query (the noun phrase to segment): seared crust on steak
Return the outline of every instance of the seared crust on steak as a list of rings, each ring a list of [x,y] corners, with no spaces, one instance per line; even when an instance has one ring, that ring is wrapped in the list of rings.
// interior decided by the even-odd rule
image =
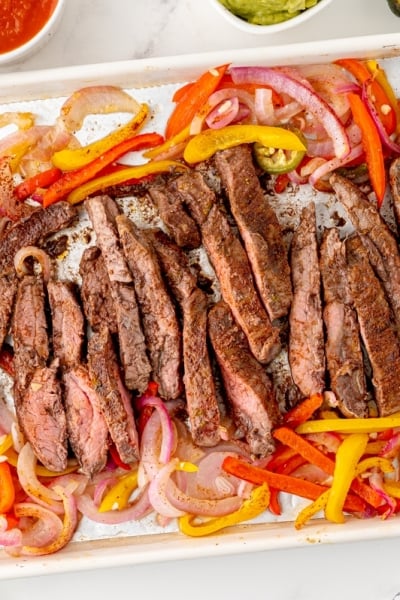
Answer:
[[[375,398],[380,416],[387,416],[400,409],[400,343],[395,331],[392,314],[381,284],[375,275],[366,251],[359,236],[355,236],[347,240],[346,245],[349,279],[351,292],[358,318],[362,338],[368,354],[372,369],[372,381],[375,393]]]
[[[315,204],[312,202],[302,210],[299,226],[293,234],[291,246],[291,267],[293,291],[293,300],[289,320],[290,329],[289,334],[289,361],[293,379],[304,397],[323,392],[325,385],[325,367],[324,338],[321,299],[321,286],[316,231]]]
[[[400,158],[395,158],[392,162],[389,169],[389,182],[391,193],[394,213],[398,227],[400,227]]]
[[[18,284],[18,280],[15,272],[11,272],[0,277],[0,348],[2,346],[9,331],[14,302],[16,296]]]
[[[184,386],[191,433],[194,442],[200,446],[215,446],[220,439],[220,414],[217,399],[207,340],[207,312],[208,304],[206,294],[197,287],[197,280],[189,265],[187,257],[174,242],[160,230],[151,230],[146,233],[152,242],[171,290],[181,308],[183,336]]]
[[[335,227],[324,231],[320,249],[320,265],[324,294],[324,306],[323,313],[326,336],[325,350],[331,390],[333,391],[340,410],[346,417],[368,417],[368,412],[366,383],[358,322],[352,303],[347,274],[346,252],[344,242],[340,241],[339,232]]]
[[[140,309],[146,342],[152,367],[152,377],[159,385],[159,392],[162,397],[169,400],[178,398],[182,388],[181,373],[181,334],[175,308],[165,286],[160,270],[156,254],[144,232],[135,226],[133,222],[125,215],[119,215],[116,221],[126,260],[133,275],[136,294]]]
[[[225,302],[221,301],[211,308],[208,318],[209,335],[220,369],[227,400],[231,407],[233,419],[238,430],[238,436],[243,437],[248,444],[251,452],[259,456],[268,456],[274,449],[274,441],[271,434],[273,427],[279,423],[279,409],[275,398],[272,384],[265,370],[250,352],[247,340],[242,330],[238,327],[228,306]]]
[[[282,234],[281,226],[262,189],[253,163],[251,149],[249,145],[242,145],[215,153],[215,162],[224,187],[227,192],[231,211],[237,224],[251,265],[254,278],[262,301],[272,321],[288,314],[292,299],[292,293],[289,262]]]
[[[202,240],[219,281],[222,297],[230,307],[236,320],[245,333],[254,356],[262,363],[268,363],[277,355],[280,349],[279,329],[273,326],[267,313],[263,306],[255,288],[252,274],[248,258],[242,245],[229,223],[227,217],[217,205],[214,192],[207,186],[201,174],[193,172],[189,174],[184,174],[177,178],[176,185],[201,229]]]

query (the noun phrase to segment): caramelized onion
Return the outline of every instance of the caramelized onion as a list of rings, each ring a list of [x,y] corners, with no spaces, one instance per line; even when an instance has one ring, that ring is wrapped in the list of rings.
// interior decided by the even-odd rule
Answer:
[[[51,262],[49,257],[45,251],[35,246],[26,246],[17,251],[14,257],[14,267],[19,278],[29,273],[25,264],[26,258],[34,258],[40,265],[44,281],[48,282],[51,275]]]

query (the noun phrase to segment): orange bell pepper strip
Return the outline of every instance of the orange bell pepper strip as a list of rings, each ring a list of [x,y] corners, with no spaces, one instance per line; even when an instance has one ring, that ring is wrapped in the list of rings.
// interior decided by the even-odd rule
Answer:
[[[376,196],[378,209],[381,207],[384,197],[386,189],[386,175],[383,150],[381,139],[377,128],[374,121],[362,100],[356,93],[351,92],[347,94],[354,121],[361,130],[362,143],[366,157],[367,166],[371,183]]]
[[[247,463],[242,460],[232,456],[227,456],[222,463],[223,470],[228,473],[246,481],[256,484],[266,483],[270,486],[290,494],[313,500],[317,498],[329,488],[312,482],[289,475],[278,474],[262,468]],[[345,502],[345,510],[352,512],[363,512],[366,507],[365,502],[359,497],[349,493]]]
[[[287,425],[293,428],[297,427],[302,423],[310,419],[317,410],[322,406],[323,400],[323,394],[314,394],[307,398],[306,398],[292,408],[284,414],[283,418],[283,422]]]
[[[137,135],[121,142],[104,153],[80,169],[64,173],[62,176],[43,193],[42,198],[43,207],[47,207],[56,202],[64,198],[76,188],[87,182],[96,176],[102,169],[130,151],[136,151],[151,147],[163,142],[163,137],[156,133],[146,133]]]
[[[15,195],[20,202],[30,197],[40,188],[47,188],[60,178],[63,172],[58,168],[52,167],[26,179],[16,186],[14,190]]]
[[[329,475],[333,475],[335,470],[335,462],[303,437],[287,427],[280,427],[273,432],[274,437],[283,443],[295,450],[309,462],[317,466]],[[369,486],[358,479],[354,479],[351,485],[352,491],[358,495],[375,508],[379,507],[382,500],[379,494]]]
[[[177,134],[183,129],[189,125],[195,115],[202,107],[206,102],[209,96],[216,90],[221,79],[225,73],[229,65],[227,64],[209,70],[204,73],[190,86],[189,86],[184,94],[173,110],[167,122],[165,135],[167,139],[171,138]]]
[[[392,107],[390,99],[385,91],[376,78],[372,76],[370,71],[365,63],[360,60],[349,58],[335,60],[335,62],[353,75],[357,82],[361,85],[370,80],[372,80],[372,95],[374,98],[374,103],[383,125],[389,135],[396,130],[397,121],[396,112]]]
[[[15,489],[14,485],[11,471],[10,466],[7,461],[3,461],[5,462],[0,462],[0,514],[3,514],[9,512],[13,506],[15,498]]]
[[[366,61],[366,65],[373,78],[373,80],[378,82],[386,94],[389,103],[396,116],[396,126],[397,132],[399,132],[400,124],[400,109],[397,98],[392,86],[389,81],[384,70],[379,65],[376,60],[371,59]]]

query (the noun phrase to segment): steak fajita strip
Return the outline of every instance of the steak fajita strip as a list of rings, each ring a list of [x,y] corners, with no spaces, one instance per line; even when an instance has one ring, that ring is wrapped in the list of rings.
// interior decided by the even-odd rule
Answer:
[[[346,247],[350,288],[360,327],[361,334],[372,368],[372,379],[377,407],[380,416],[387,416],[400,409],[400,396],[398,392],[400,384],[400,343],[395,331],[392,314],[381,285],[369,261],[367,252],[358,235],[347,240]]]
[[[258,291],[271,320],[287,315],[291,304],[292,292],[289,263],[280,224],[262,189],[253,163],[251,149],[249,145],[241,145],[223,151],[217,152],[215,156],[215,162],[228,197],[231,211],[237,224],[249,259]]]
[[[332,228],[324,231],[320,249],[320,265],[324,295],[324,305],[323,314],[326,336],[325,350],[330,384],[330,388],[334,393],[340,410],[346,417],[364,417],[368,416],[366,380],[365,375],[359,328],[356,313],[354,309],[348,282],[345,244],[340,240],[338,229]]]
[[[114,303],[118,330],[119,352],[123,368],[125,384],[130,389],[142,392],[146,389],[151,371],[151,366],[146,351],[145,339],[142,329],[132,275],[127,264],[119,242],[117,229],[115,220],[120,212],[115,202],[107,195],[92,197],[86,200],[85,205],[96,234],[97,244],[100,248],[104,259],[111,286],[111,292]]]
[[[251,269],[247,255],[238,237],[234,232],[225,214],[217,204],[214,192],[208,187],[200,173],[187,173],[176,179],[176,186],[187,204],[193,216],[201,228],[202,240],[219,282],[223,299],[229,305],[236,320],[245,333],[254,356],[262,363],[268,363],[277,355],[280,349],[279,329],[273,326],[255,288]]]
[[[146,233],[151,240],[172,293],[180,305],[183,325],[183,357],[184,373],[183,377],[191,434],[194,442],[200,446],[213,446],[217,444],[220,438],[220,414],[217,399],[207,340],[207,310],[208,304],[206,294],[197,287],[197,280],[190,268],[188,258],[178,246],[164,233],[160,230],[151,230]]]
[[[293,290],[293,300],[289,320],[289,361],[293,379],[295,383],[304,397],[317,393],[321,393],[325,387],[325,367],[324,338],[321,299],[321,287],[316,230],[315,204],[312,202],[307,206],[303,208],[298,228],[294,232],[291,245],[291,267]]]
[[[209,312],[208,323],[210,339],[218,362],[227,399],[231,407],[233,419],[238,430],[238,437],[243,437],[248,444],[251,452],[259,456],[267,456],[274,450],[274,443],[271,433],[273,427],[279,423],[279,409],[275,399],[272,383],[264,369],[250,352],[247,340],[242,330],[238,327],[226,302],[220,301]]]

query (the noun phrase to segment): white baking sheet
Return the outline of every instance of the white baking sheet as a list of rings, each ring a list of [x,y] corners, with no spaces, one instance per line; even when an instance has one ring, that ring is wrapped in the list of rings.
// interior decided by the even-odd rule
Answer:
[[[173,522],[166,528],[158,527],[152,515],[140,522],[117,526],[94,525],[83,520],[72,542],[62,552],[46,557],[13,559],[0,551],[0,579],[162,561],[302,546],[313,544],[346,542],[400,536],[400,518],[384,521],[378,518],[362,521],[349,518],[345,525],[335,525],[316,519],[299,532],[294,529],[293,522],[294,515],[304,501],[296,501],[285,495],[285,514],[278,519],[269,514],[250,524],[240,526],[210,537],[197,539],[188,538],[178,533]],[[245,65],[269,65],[325,62],[343,56],[380,58],[392,81],[400,88],[400,57],[400,34],[330,41],[323,44],[313,43],[167,58],[113,63],[0,76],[0,111],[4,110],[4,102],[17,102],[17,106],[40,106],[40,120],[51,122],[65,97],[80,87],[99,83],[119,85],[133,92],[137,100],[149,103],[156,116],[150,127],[155,131],[169,112],[171,93],[177,83],[193,79],[207,68],[228,62]],[[93,130],[89,127],[87,131],[87,142]],[[69,259],[76,263],[76,256]]]

